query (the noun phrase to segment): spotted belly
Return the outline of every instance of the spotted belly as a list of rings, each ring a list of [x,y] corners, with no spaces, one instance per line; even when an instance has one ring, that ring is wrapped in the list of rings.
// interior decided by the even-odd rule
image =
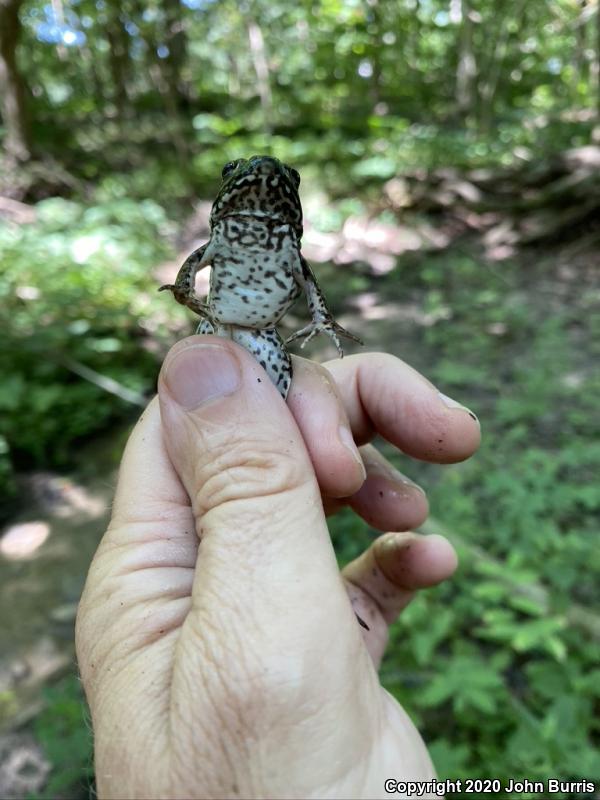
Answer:
[[[255,253],[251,259],[245,254],[231,252],[213,258],[209,293],[207,302],[212,318],[219,323],[262,329],[272,327],[278,323],[298,297],[300,290],[292,275],[291,257],[275,259],[271,253]]]

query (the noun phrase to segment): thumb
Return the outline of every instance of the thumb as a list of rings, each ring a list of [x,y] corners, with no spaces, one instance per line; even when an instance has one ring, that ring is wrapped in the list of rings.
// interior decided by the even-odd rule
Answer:
[[[328,611],[343,619],[345,613],[353,619],[339,573],[326,526],[319,489],[302,436],[289,409],[258,363],[244,350],[229,340],[195,335],[177,344],[168,354],[161,372],[158,386],[164,439],[169,456],[189,496],[200,541],[193,594],[195,609],[209,602],[230,610],[234,615],[250,611],[255,619],[266,613],[271,623],[278,610],[285,613],[289,625],[289,613],[305,614],[308,608],[323,610],[323,596],[327,597]]]

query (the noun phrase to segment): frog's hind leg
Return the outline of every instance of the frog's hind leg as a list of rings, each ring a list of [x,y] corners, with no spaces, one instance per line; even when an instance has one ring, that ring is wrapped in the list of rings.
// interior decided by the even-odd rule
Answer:
[[[232,325],[232,339],[251,353],[265,370],[285,401],[287,396],[293,375],[292,360],[282,339],[275,328],[262,329],[239,328]]]

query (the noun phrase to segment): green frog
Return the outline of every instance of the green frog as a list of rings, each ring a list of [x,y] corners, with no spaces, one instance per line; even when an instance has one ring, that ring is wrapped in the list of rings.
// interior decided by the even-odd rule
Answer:
[[[343,353],[338,337],[343,336],[362,344],[361,340],[340,326],[332,317],[312,270],[300,252],[303,231],[301,202],[299,196],[300,175],[296,170],[275,158],[264,155],[255,155],[248,159],[240,159],[227,163],[222,170],[222,184],[211,211],[210,222],[211,235],[208,243],[194,251],[184,262],[173,285],[163,285],[159,291],[170,290],[178,302],[188,307],[202,318],[196,333],[211,334],[232,339],[250,352],[265,370],[283,397],[287,397],[293,374],[292,363],[286,344],[304,336],[301,348],[318,333],[326,333],[334,342],[341,358]],[[284,342],[277,330],[277,325],[302,292],[306,294],[312,321]],[[198,271],[212,265],[209,294],[204,302],[195,293],[195,281]]]

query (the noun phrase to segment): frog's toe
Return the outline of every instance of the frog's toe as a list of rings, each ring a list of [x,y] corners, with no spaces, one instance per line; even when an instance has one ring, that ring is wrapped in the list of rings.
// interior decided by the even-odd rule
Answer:
[[[308,338],[302,343],[301,347],[303,347],[308,339],[315,335],[316,332],[313,325],[309,324],[300,330],[296,332],[291,335],[285,340],[285,344],[290,343],[304,336],[308,336]]]
[[[319,330],[315,328],[315,329],[311,330],[301,344],[300,347],[302,349],[320,332]]]
[[[176,290],[176,285],[166,284],[161,286],[158,290],[160,292],[167,290],[172,291]]]
[[[327,334],[334,343],[338,351],[340,357],[343,357],[343,351],[339,339],[335,330],[331,327],[323,327],[322,332]]]
[[[335,322],[335,328],[336,333],[357,343],[364,346],[364,342],[361,339],[350,332]]]

